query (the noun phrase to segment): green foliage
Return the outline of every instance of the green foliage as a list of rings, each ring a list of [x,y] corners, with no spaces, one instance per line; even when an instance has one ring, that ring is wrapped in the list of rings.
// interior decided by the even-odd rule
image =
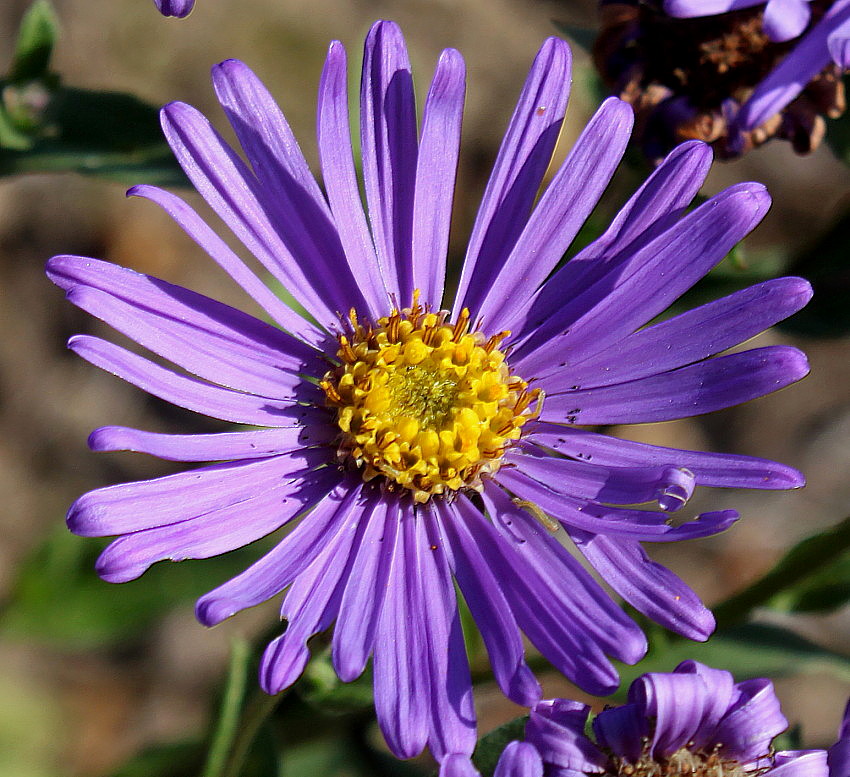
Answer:
[[[507,744],[512,741],[524,739],[525,726],[529,716],[523,716],[507,723],[495,729],[480,739],[473,754],[473,762],[484,777],[490,777],[495,770],[499,757]]]
[[[42,78],[47,75],[51,54],[59,32],[59,24],[54,10],[49,0],[35,0],[25,14],[20,25],[13,58],[8,77],[10,83],[19,83]]]

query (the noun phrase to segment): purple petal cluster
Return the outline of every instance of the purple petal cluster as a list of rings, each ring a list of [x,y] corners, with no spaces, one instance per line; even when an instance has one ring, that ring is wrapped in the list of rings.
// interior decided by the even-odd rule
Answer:
[[[543,700],[531,710],[523,742],[512,742],[504,749],[494,777],[578,777],[585,774],[612,777],[631,775],[717,775],[792,777],[846,777],[847,718],[838,743],[830,750],[828,767],[825,750],[774,751],[771,741],[788,727],[770,680],[757,679],[736,683],[730,673],[687,660],[670,673],[647,673],[631,684],[626,705],[604,709],[592,721],[592,737],[585,733],[590,707],[567,699]],[[440,777],[473,777],[478,774],[467,758],[455,754],[444,761]]]
[[[779,112],[797,96],[813,78],[831,63],[842,71],[850,68],[850,0],[834,0],[819,20],[807,31],[811,19],[810,0],[770,0],[764,7],[763,28],[771,40],[778,42],[789,41],[802,35],[801,39],[785,58],[770,72],[741,106],[735,122],[740,129],[751,131]],[[664,8],[671,16],[688,18],[707,16],[759,5],[759,0],[665,0]]]
[[[619,684],[610,657],[634,664],[647,649],[641,630],[559,540],[568,538],[611,588],[646,616],[691,639],[707,639],[714,618],[684,582],[648,557],[641,544],[715,535],[738,519],[734,511],[711,512],[673,523],[671,513],[686,504],[696,486],[780,489],[802,486],[803,477],[788,466],[749,457],[690,451],[619,441],[587,426],[664,421],[725,408],[779,389],[807,374],[806,357],[786,345],[722,353],[798,310],[809,300],[810,286],[798,277],[768,281],[660,322],[650,323],[715,265],[761,220],[770,204],[765,188],[752,182],[731,187],[687,212],[709,169],[711,150],[696,141],[677,147],[630,199],[603,234],[561,267],[560,261],[611,179],[629,141],[633,110],[613,97],[599,108],[546,189],[537,197],[563,121],[570,85],[570,52],[564,41],[549,39],[537,55],[510,121],[473,229],[455,297],[444,301],[446,255],[465,86],[464,60],[452,49],[440,55],[418,127],[411,71],[403,38],[394,23],[378,22],[366,39],[360,95],[360,140],[366,211],[361,200],[350,134],[345,51],[337,41],[330,46],[318,93],[318,142],[324,189],[312,175],[283,114],[257,77],[242,62],[226,61],[212,69],[214,89],[248,160],[244,162],[197,110],[179,102],[162,109],[164,133],[184,170],[204,199],[258,263],[250,267],[184,200],[150,185],[129,192],[158,204],[261,307],[272,324],[171,283],[91,258],[59,255],[49,262],[48,275],[77,305],[173,366],[167,366],[95,336],[73,336],[68,347],[91,363],[174,405],[253,429],[209,434],[163,434],[109,425],[92,433],[89,444],[97,451],[133,450],[181,462],[215,462],[179,474],[92,490],[70,507],[67,525],[81,536],[117,536],[97,561],[99,575],[115,583],[137,578],[155,561],[213,557],[285,528],[278,543],[252,566],[199,599],[196,616],[208,626],[286,591],[281,612],[288,626],[263,654],[260,682],[274,694],[296,681],[310,657],[309,638],[332,627],[331,654],[340,679],[354,680],[373,656],[376,716],[394,754],[410,758],[428,745],[436,757],[471,753],[476,738],[471,683],[455,591],[457,585],[482,633],[498,685],[511,700],[529,707],[541,698],[540,686],[524,660],[523,633],[558,670],[592,693],[608,694]],[[487,337],[508,330],[510,370],[546,392],[541,411],[474,492],[465,488],[418,503],[381,476],[366,482],[359,468],[338,458],[339,425],[318,384],[340,349],[340,310],[375,321],[415,291],[454,322],[467,307]],[[284,285],[308,312],[309,321],[281,302],[262,278]]]
[[[194,0],[154,0],[154,2],[160,12],[165,16],[184,18],[191,12],[194,6]]]

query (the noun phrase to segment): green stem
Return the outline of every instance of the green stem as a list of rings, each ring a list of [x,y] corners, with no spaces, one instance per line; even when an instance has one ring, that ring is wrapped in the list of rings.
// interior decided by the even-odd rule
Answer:
[[[804,540],[787,553],[773,569],[748,587],[713,608],[718,628],[722,629],[745,622],[753,609],[768,602],[778,594],[793,587],[828,563],[842,557],[850,548],[850,516],[832,528]]]

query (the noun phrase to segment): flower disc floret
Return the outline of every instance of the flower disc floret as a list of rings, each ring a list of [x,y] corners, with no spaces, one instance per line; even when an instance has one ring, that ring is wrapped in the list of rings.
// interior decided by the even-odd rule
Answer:
[[[435,313],[422,306],[415,294],[412,307],[393,311],[374,325],[360,320],[354,310],[350,314],[351,334],[339,336],[339,367],[327,374],[321,384],[330,405],[337,407],[337,423],[341,431],[339,457],[360,467],[365,481],[384,475],[389,487],[409,489],[417,502],[426,502],[433,495],[450,493],[466,487],[480,489],[482,475],[499,469],[504,451],[520,437],[522,425],[537,414],[541,401],[540,390],[529,390],[527,382],[512,373],[498,344],[510,333],[502,332],[487,338],[479,331],[470,331],[470,313],[464,308],[455,323],[449,323],[447,311]]]

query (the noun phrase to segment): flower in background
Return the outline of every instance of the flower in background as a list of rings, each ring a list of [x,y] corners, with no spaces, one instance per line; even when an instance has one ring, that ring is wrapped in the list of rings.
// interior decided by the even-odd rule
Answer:
[[[735,683],[731,673],[686,660],[671,673],[648,673],[632,682],[625,705],[607,708],[592,719],[592,737],[585,727],[590,710],[589,706],[562,698],[540,702],[531,710],[523,742],[512,742],[504,749],[494,777],[549,777],[584,774],[605,777],[651,777],[656,775],[702,777],[847,777],[832,755],[841,742],[830,751],[829,769],[825,750],[774,751],[772,741],[788,727],[771,682],[764,678]],[[473,777],[477,773],[468,758],[457,755],[444,760],[440,777]]]
[[[723,157],[735,157],[775,137],[788,140],[799,154],[815,149],[825,134],[824,116],[836,119],[846,109],[842,76],[850,64],[850,0],[772,0],[768,4],[751,0],[602,0],[602,29],[594,50],[597,67],[616,93],[633,104],[637,114],[637,137],[648,157],[658,159],[678,142],[693,138],[711,143]]]
[[[647,557],[641,542],[670,542],[718,533],[738,518],[731,509],[672,522],[697,485],[776,489],[802,486],[802,475],[787,466],[755,458],[670,449],[614,439],[585,427],[670,420],[724,408],[779,389],[807,373],[806,357],[791,347],[771,346],[716,356],[798,310],[810,298],[809,284],[793,277],[769,281],[649,326],[764,217],[770,198],[759,183],[734,185],[685,214],[710,167],[710,149],[694,141],[675,150],[628,202],[605,233],[561,267],[559,262],[613,175],[629,140],[633,111],[614,97],[601,106],[542,195],[537,196],[562,124],[570,83],[570,49],[557,38],[546,41],[531,68],[486,188],[453,301],[445,293],[446,257],[465,88],[464,60],[452,49],[440,55],[418,130],[412,77],[403,37],[394,23],[378,22],[367,36],[362,73],[360,131],[368,221],[362,205],[350,135],[345,51],[337,41],[330,48],[319,88],[318,139],[325,194],[313,177],[281,111],[255,75],[242,63],[229,60],[213,68],[213,85],[250,164],[244,163],[195,109],[177,102],[163,109],[165,136],[195,187],[270,276],[290,290],[309,318],[288,308],[186,203],[167,191],[141,185],[130,192],[158,203],[265,311],[273,325],[186,289],[94,259],[66,256],[52,258],[47,272],[74,303],[177,367],[172,369],[92,335],[73,337],[68,346],[82,357],[165,401],[253,429],[206,435],[168,435],[120,427],[98,428],[89,440],[95,451],[134,450],[177,461],[219,462],[163,478],[102,488],[84,495],[69,509],[68,526],[82,536],[119,535],[97,561],[99,574],[112,583],[135,579],[157,560],[210,557],[244,545],[286,526],[285,537],[253,566],[199,599],[196,616],[209,626],[282,592],[286,632],[268,646],[261,664],[261,686],[273,694],[297,680],[310,656],[307,639],[333,625],[332,658],[340,679],[354,680],[373,654],[375,701],[380,725],[395,755],[469,753],[475,744],[475,720],[455,582],[480,628],[498,684],[509,698],[527,707],[539,700],[541,689],[525,662],[521,631],[564,674],[592,693],[608,694],[619,684],[609,656],[635,663],[646,651],[645,635],[554,535],[565,533],[606,582],[639,611],[688,638],[706,639],[715,625],[711,614],[681,580]]]
[[[154,0],[159,11],[164,15],[180,18],[184,18],[192,11],[194,4],[194,0]]]

